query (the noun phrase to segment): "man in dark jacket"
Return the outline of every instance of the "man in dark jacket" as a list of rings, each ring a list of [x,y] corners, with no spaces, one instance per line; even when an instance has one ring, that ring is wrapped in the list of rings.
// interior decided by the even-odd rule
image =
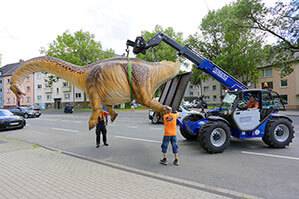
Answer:
[[[108,113],[106,111],[102,111],[99,116],[98,118],[98,122],[96,128],[96,148],[99,148],[100,144],[101,133],[103,136],[103,142],[105,146],[108,146],[107,139],[107,131],[106,126],[108,123]]]

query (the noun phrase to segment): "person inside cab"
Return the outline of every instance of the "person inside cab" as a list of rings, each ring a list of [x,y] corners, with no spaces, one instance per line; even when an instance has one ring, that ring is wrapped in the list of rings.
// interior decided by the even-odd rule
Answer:
[[[258,109],[259,107],[259,103],[254,96],[251,95],[246,105],[246,108],[250,108],[248,109],[254,108]]]

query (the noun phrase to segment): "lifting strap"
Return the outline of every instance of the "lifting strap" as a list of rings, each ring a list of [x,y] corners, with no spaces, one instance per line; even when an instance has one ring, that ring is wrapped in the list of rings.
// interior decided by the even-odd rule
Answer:
[[[127,64],[128,68],[128,72],[127,70],[128,75],[128,79],[130,88],[130,101],[132,101],[134,99],[133,88],[132,72],[132,65],[128,57],[128,66]]]

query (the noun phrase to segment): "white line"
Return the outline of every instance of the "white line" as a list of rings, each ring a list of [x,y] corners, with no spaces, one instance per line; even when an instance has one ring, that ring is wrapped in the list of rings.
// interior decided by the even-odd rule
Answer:
[[[68,132],[77,133],[80,131],[71,129],[57,128],[51,128],[54,130],[63,131]]]
[[[128,126],[128,128],[134,128],[134,129],[139,127],[135,126]]]
[[[158,128],[150,127],[150,129],[155,130],[162,130],[160,131],[164,130],[162,128]]]
[[[295,160],[299,160],[299,158],[297,157],[286,156],[280,155],[271,154],[263,153],[258,153],[245,151],[241,151],[241,153],[252,155],[263,156],[268,157],[279,158],[286,159]]]
[[[138,138],[129,137],[121,136],[115,136],[113,137],[124,139],[132,140],[141,141],[155,143],[161,143],[161,141],[154,140],[150,140]]]

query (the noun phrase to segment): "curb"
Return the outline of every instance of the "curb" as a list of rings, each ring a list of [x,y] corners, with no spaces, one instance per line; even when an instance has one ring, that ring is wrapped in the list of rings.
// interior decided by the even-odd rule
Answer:
[[[218,188],[191,181],[181,179],[167,176],[150,172],[133,168],[118,164],[100,160],[96,159],[70,152],[51,147],[46,146],[42,145],[38,145],[43,148],[51,151],[58,152],[62,154],[85,160],[99,164],[116,169],[132,173],[143,176],[148,177],[159,180],[186,187],[199,190],[210,193],[235,199],[259,199],[259,197],[233,191],[221,188]]]

